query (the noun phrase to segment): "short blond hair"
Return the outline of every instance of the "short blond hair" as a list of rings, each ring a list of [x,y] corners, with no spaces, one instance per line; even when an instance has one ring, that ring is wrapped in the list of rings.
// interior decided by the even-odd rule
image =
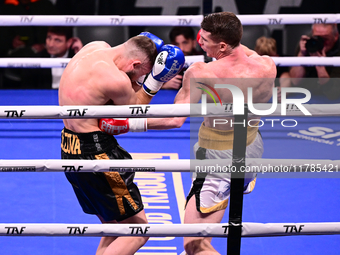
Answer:
[[[264,55],[273,56],[277,55],[277,51],[276,40],[273,38],[268,38],[264,36],[262,36],[256,40],[255,51],[256,52],[260,55]]]

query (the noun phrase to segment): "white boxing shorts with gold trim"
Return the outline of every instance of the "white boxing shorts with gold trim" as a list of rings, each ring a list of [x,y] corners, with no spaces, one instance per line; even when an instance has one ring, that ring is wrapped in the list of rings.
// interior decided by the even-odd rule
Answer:
[[[230,194],[230,173],[195,173],[194,180],[192,184],[190,192],[187,198],[187,203],[193,195],[195,195],[196,207],[199,212],[208,213],[224,209],[227,207]],[[194,146],[194,151],[197,159],[227,159],[232,158],[233,135],[233,130],[218,130],[207,127],[202,123],[199,132],[199,141]],[[263,141],[257,127],[248,127],[247,132],[247,137],[246,158],[261,158],[263,153]],[[254,189],[256,180],[256,173],[245,173],[244,190],[244,194],[248,194]]]

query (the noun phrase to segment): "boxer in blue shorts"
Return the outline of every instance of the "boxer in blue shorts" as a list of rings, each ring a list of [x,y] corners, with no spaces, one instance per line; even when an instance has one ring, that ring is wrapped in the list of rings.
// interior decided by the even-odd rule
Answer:
[[[93,42],[86,45],[74,56],[68,64],[61,78],[59,90],[59,106],[71,105],[75,107],[79,105],[125,105],[148,104],[152,98],[166,81],[178,74],[184,64],[184,55],[178,47],[163,44],[162,40],[152,34],[143,32],[141,35],[133,37],[121,45],[110,47],[106,42]],[[93,172],[89,173],[74,172],[65,174],[73,188],[81,206],[85,213],[96,214],[102,223],[147,223],[146,217],[138,187],[133,183],[134,173],[118,173],[114,172],[100,173]],[[61,147],[63,159],[107,160],[112,159],[131,159],[130,154],[120,147],[112,134],[116,135],[128,131],[146,131],[146,124],[145,119],[117,120],[124,125],[119,129],[112,128],[110,121],[106,123],[93,118],[88,119],[84,118],[78,119],[63,119],[64,125]],[[103,236],[97,249],[96,255],[132,255],[147,241],[148,237],[129,237],[121,236],[117,237]],[[135,83],[148,74],[147,78],[142,80],[142,88]],[[111,136],[103,132],[101,128],[111,132]]]

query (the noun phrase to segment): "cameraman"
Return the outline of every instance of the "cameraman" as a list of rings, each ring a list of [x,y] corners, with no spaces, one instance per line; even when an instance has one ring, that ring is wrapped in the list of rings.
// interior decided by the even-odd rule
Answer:
[[[313,94],[321,94],[325,95],[330,99],[336,99],[340,97],[340,85],[339,83],[340,79],[329,79],[332,78],[340,78],[340,67],[326,66],[296,66],[291,68],[289,74],[291,78],[292,86],[297,86],[306,88]],[[340,56],[339,32],[336,24],[314,24],[312,27],[312,36],[302,35],[299,44],[297,56],[316,56],[323,57]],[[302,79],[304,78],[319,78],[317,79]]]

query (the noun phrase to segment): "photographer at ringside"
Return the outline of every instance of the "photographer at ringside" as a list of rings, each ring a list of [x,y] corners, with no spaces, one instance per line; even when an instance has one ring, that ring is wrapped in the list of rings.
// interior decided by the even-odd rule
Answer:
[[[291,78],[291,85],[294,86],[303,87],[309,90],[312,94],[321,95],[325,95],[329,99],[334,100],[340,98],[340,79],[330,79],[333,78],[340,78],[340,66],[296,66],[291,68],[289,74]],[[301,57],[310,56],[325,57],[340,56],[340,51],[339,34],[337,24],[314,24],[312,27],[312,36],[302,35],[299,44],[297,56]],[[316,79],[302,79],[304,78],[318,78]]]

